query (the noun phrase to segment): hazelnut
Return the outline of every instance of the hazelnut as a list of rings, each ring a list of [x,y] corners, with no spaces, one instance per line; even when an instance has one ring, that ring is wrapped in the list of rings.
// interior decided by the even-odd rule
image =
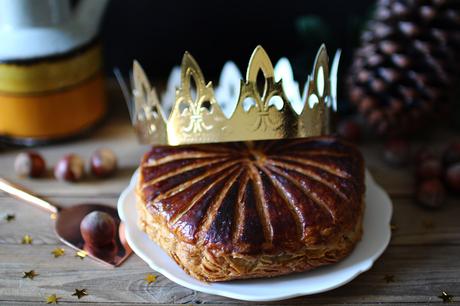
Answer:
[[[439,160],[435,158],[428,158],[418,164],[416,168],[416,177],[418,181],[434,178],[441,178],[442,176],[442,166],[440,160]]]
[[[93,211],[85,216],[82,220],[80,224],[80,230],[85,243],[98,247],[104,246],[113,243],[115,236],[117,227],[114,218],[109,214],[105,212],[99,211]]]
[[[87,252],[105,260],[110,260],[114,258],[118,252],[118,248],[115,240],[117,232],[117,225],[113,217],[108,213],[100,211],[93,211],[85,216],[80,223],[80,231],[84,241],[85,242],[83,248]]]
[[[395,166],[401,166],[407,164],[410,156],[410,147],[407,141],[400,139],[390,139],[385,145],[383,156],[384,160],[390,165]]]
[[[437,208],[441,207],[444,203],[446,198],[446,193],[445,189],[443,185],[439,179],[431,179],[424,181],[418,186],[416,194],[416,198],[418,203],[424,207],[429,208]]]
[[[105,148],[96,150],[91,156],[90,161],[90,168],[93,175],[97,177],[107,177],[114,174],[117,168],[117,160],[116,156],[112,150]]]
[[[444,151],[443,154],[443,164],[445,168],[446,168],[455,163],[456,163],[460,162],[460,141],[459,141],[451,143]]]
[[[361,138],[361,127],[359,124],[352,120],[344,120],[339,123],[339,124],[337,128],[337,131],[340,137],[349,141],[354,142],[358,142]]]
[[[40,154],[36,152],[32,151],[24,152],[17,155],[14,164],[14,169],[18,176],[25,177],[30,177],[34,178],[43,176],[46,170],[46,164],[44,160]]]
[[[445,181],[448,187],[453,191],[457,193],[460,193],[460,162],[458,162],[448,167],[445,174]]]
[[[79,180],[83,177],[84,171],[84,164],[81,158],[74,154],[69,154],[60,159],[56,165],[54,169],[54,174],[57,179],[63,181],[74,182]]]

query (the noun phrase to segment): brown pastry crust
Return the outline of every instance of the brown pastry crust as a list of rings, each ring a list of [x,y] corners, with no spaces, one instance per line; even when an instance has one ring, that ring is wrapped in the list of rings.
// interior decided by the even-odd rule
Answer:
[[[364,166],[361,154],[354,146],[331,137],[312,138],[277,141],[263,141],[251,143],[234,143],[168,147],[153,147],[143,158],[137,187],[139,226],[176,261],[186,272],[200,280],[215,281],[259,277],[268,277],[303,271],[338,261],[350,253],[362,234],[362,220],[364,209]]]

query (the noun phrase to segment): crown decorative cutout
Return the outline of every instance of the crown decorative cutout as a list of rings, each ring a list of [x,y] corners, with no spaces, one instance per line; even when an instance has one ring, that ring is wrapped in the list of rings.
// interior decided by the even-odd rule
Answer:
[[[256,47],[250,59],[244,82],[236,65],[230,62],[225,65],[220,78],[219,87],[214,91],[212,82],[206,82],[202,72],[194,58],[187,51],[183,56],[180,73],[176,67],[172,73],[161,105],[155,89],[151,87],[149,80],[138,62],[134,60],[132,80],[132,97],[131,118],[141,144],[173,145],[294,138],[317,136],[329,133],[329,110],[336,110],[337,69],[340,52],[336,53],[330,73],[326,49],[323,44],[317,53],[312,73],[307,79],[302,96],[300,95],[298,83],[294,81],[291,66],[286,58],[281,59],[274,68],[265,50],[260,46]],[[173,83],[178,81],[180,75],[180,84],[172,95]],[[261,74],[263,82],[257,81]],[[260,85],[264,82],[263,89],[259,89]]]

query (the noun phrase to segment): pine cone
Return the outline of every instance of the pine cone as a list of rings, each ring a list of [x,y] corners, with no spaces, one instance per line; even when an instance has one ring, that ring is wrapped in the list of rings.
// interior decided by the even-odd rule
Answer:
[[[368,25],[361,38],[362,45],[355,53],[347,82],[351,101],[365,117],[367,122],[381,135],[412,133],[422,126],[432,115],[443,111],[449,100],[449,90],[458,77],[460,65],[460,0],[382,0],[377,3],[375,15]]]

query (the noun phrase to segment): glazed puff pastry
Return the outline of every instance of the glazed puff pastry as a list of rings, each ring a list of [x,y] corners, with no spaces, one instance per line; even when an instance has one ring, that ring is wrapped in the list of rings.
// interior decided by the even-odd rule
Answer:
[[[262,277],[270,277],[308,270],[339,261],[349,254],[361,237],[364,208],[364,163],[361,153],[351,144],[332,137],[315,137],[291,140],[224,143],[173,147],[163,146],[153,147],[142,159],[138,184],[136,190],[138,202],[139,226],[179,264],[191,276],[204,281],[218,281]]]

